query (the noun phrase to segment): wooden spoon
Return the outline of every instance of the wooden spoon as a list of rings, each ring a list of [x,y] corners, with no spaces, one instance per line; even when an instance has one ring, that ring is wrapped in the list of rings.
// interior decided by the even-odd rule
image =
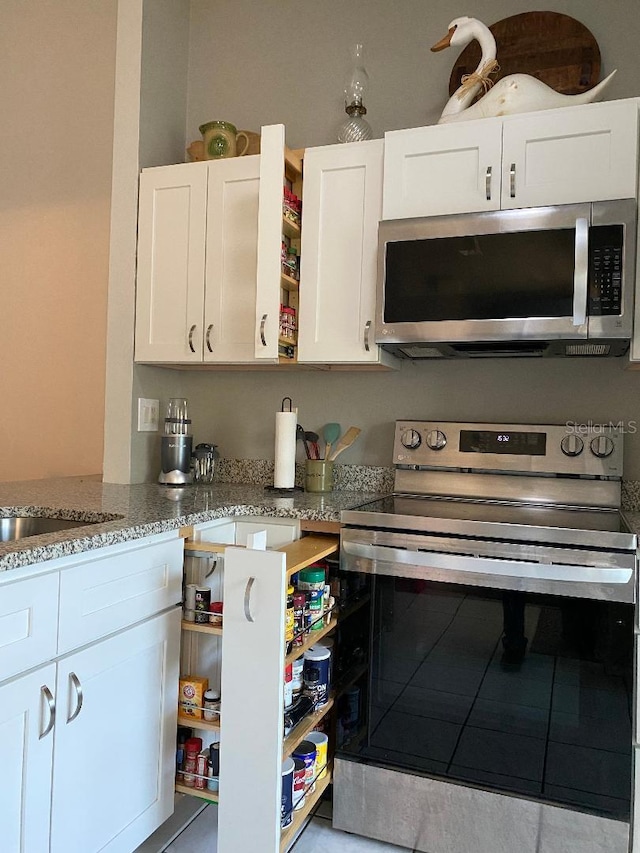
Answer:
[[[334,461],[338,455],[348,448],[356,440],[362,429],[351,426],[343,435],[327,457],[328,461]]]

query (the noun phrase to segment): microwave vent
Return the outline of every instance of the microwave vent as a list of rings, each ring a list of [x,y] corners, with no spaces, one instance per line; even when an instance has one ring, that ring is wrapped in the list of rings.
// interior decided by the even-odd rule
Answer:
[[[610,354],[611,346],[605,343],[575,343],[575,344],[566,344],[565,354],[568,356],[606,356]]]
[[[419,359],[437,358],[441,359],[445,357],[442,351],[434,347],[415,345],[417,346],[408,346],[398,347],[399,353],[403,355],[407,358],[414,359],[421,358]]]

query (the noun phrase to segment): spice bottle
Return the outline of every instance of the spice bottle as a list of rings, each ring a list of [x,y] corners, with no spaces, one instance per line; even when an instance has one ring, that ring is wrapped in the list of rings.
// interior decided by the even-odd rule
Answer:
[[[184,784],[188,787],[194,787],[197,761],[197,758],[202,748],[202,738],[192,737],[186,740],[185,747],[184,774]]]
[[[295,627],[294,604],[294,587],[290,585],[287,590],[286,614],[285,619],[285,642],[287,653],[289,652],[293,641]]]

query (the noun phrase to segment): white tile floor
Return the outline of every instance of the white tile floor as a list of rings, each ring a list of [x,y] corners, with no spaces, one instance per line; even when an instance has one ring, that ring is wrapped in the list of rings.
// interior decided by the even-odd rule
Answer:
[[[349,834],[333,829],[329,816],[329,809],[323,803],[318,812],[299,837],[291,849],[291,853],[408,853],[407,849]],[[218,853],[216,848],[217,826],[217,807],[208,805],[166,849],[165,853]]]

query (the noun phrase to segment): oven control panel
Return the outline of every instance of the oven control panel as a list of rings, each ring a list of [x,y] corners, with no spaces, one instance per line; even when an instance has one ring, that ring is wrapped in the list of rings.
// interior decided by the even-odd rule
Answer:
[[[394,449],[394,465],[401,467],[425,467],[495,471],[622,478],[623,429],[619,425],[569,422],[563,425],[538,425],[408,421],[396,421]]]

